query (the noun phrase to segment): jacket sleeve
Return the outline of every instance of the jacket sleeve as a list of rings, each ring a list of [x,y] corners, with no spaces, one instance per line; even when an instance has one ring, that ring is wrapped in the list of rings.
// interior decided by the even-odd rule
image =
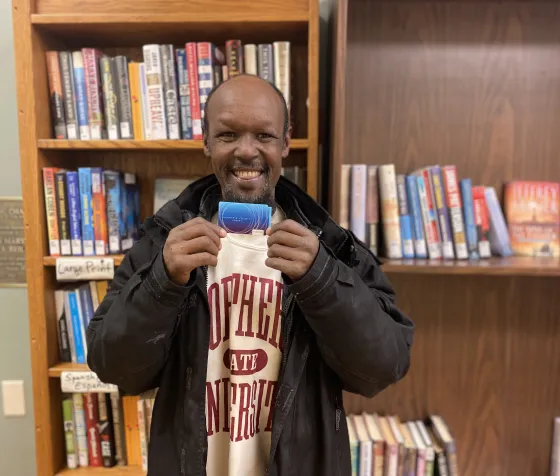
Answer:
[[[87,328],[88,365],[97,374],[101,381],[115,384],[128,393],[137,394],[159,385],[159,374],[167,359],[177,322],[180,307],[188,292],[188,286],[179,286],[170,281],[164,267],[161,250],[153,251],[154,246],[148,237],[144,237],[133,246],[117,269],[106,296],[100,304]]]
[[[345,390],[368,397],[372,397],[388,386],[404,377],[410,366],[410,348],[412,344],[414,327],[412,321],[396,307],[394,290],[371,253],[357,241],[356,246],[356,263],[353,269],[336,258],[332,252],[322,243],[313,265],[304,277],[290,286],[290,290],[294,295],[316,337],[321,352],[326,362],[340,378]]]

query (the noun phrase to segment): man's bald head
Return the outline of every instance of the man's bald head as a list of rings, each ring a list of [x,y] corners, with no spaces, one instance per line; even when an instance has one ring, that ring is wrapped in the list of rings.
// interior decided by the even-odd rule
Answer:
[[[209,128],[208,113],[212,97],[222,88],[232,86],[242,86],[250,88],[259,87],[257,88],[268,87],[271,91],[274,91],[281,102],[284,114],[283,135],[285,136],[289,128],[289,114],[287,104],[283,94],[275,85],[264,79],[258,76],[243,73],[232,77],[215,86],[208,95],[204,108],[204,116],[202,126],[204,138],[207,138]]]

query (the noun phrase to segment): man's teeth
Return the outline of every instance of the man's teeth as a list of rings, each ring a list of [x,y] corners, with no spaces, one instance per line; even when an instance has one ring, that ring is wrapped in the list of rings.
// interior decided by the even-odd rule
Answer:
[[[244,178],[255,178],[260,175],[261,172],[259,171],[236,171],[235,174],[237,177]]]

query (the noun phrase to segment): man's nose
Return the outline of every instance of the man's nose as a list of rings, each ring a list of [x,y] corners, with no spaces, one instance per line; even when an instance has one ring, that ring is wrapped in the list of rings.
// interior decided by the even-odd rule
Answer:
[[[243,134],[239,139],[236,145],[235,156],[243,160],[251,160],[258,156],[259,154],[256,142],[256,138],[249,134]]]

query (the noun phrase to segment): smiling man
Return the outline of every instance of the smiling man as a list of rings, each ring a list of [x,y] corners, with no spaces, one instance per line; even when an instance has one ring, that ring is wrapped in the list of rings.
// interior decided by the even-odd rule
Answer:
[[[342,400],[343,390],[371,397],[402,378],[408,372],[414,324],[396,307],[394,290],[380,269],[378,260],[351,233],[337,225],[324,209],[295,185],[280,176],[282,162],[289,152],[291,130],[284,96],[271,84],[255,76],[239,75],[217,86],[207,100],[204,123],[204,146],[215,173],[196,182],[145,222],[142,236],[119,266],[109,290],[87,329],[88,363],[103,381],[117,384],[124,392],[139,393],[159,386],[152,419],[148,459],[150,476],[256,476],[271,475],[347,476],[351,474],[348,434]],[[268,204],[274,209],[272,226],[262,237],[227,234],[217,226],[217,211],[220,200]]]

